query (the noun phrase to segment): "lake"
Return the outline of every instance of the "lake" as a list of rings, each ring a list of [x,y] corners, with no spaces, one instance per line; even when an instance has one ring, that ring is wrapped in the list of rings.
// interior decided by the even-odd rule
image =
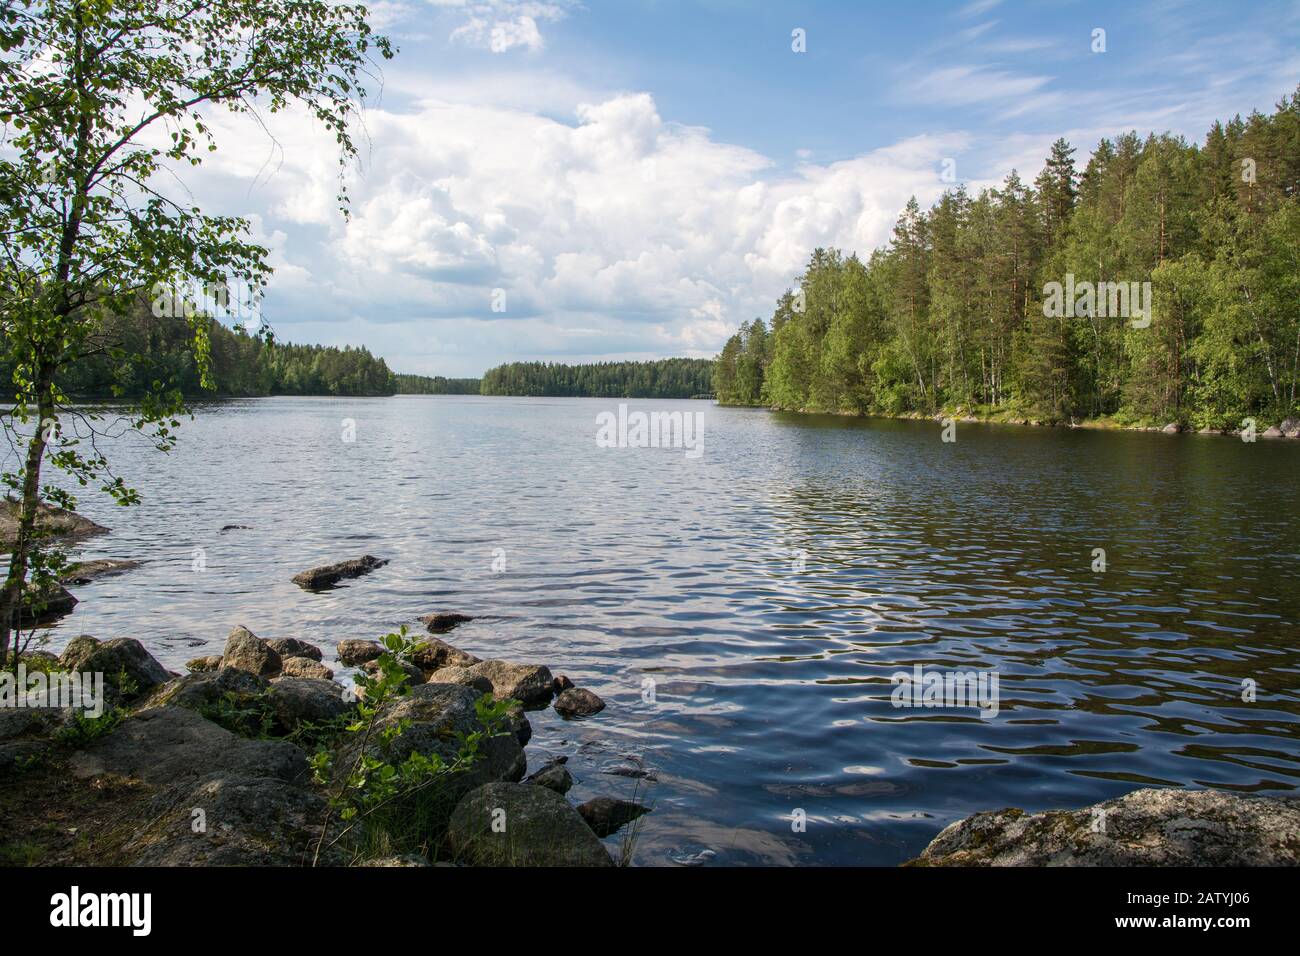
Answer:
[[[87,493],[80,510],[114,530],[85,544],[85,556],[144,559],[144,568],[74,589],[82,604],[49,632],[55,650],[77,633],[138,638],[169,668],[220,650],[231,627],[242,623],[263,638],[302,637],[331,651],[340,638],[375,638],[432,610],[456,610],[478,618],[443,637],[478,656],[544,663],[605,698],[607,710],[583,722],[534,711],[530,766],[567,754],[575,802],[603,794],[654,803],[634,850],[637,864],[896,864],[916,854],[946,823],[983,809],[1077,807],[1153,784],[1281,794],[1300,780],[1300,442],[963,424],[947,444],[937,423],[789,415],[687,402],[628,400],[629,410],[703,413],[700,450],[598,446],[597,416],[618,411],[618,400],[406,396],[386,399],[261,399],[201,406],[169,456],[124,439],[109,451],[119,472],[142,492],[143,505],[123,510]],[[914,668],[998,675],[999,713],[986,719],[970,707],[897,708],[891,676]],[[306,593],[289,581],[298,570],[367,553],[391,560],[389,566],[327,593]]]

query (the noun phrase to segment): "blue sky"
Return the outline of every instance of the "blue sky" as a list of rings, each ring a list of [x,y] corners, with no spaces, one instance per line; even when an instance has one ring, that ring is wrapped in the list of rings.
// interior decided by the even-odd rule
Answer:
[[[1129,129],[1178,133],[1198,142],[1213,119],[1270,107],[1300,83],[1300,2],[1221,3],[974,0],[968,3],[756,2],[733,0],[385,0],[371,5],[376,22],[402,49],[383,69],[384,91],[366,110],[364,156],[348,174],[355,214],[346,224],[333,209],[335,170],[331,142],[300,113],[270,118],[274,140],[236,118],[224,119],[223,149],[192,184],[205,205],[249,216],[278,267],[263,312],[283,340],[367,345],[398,371],[470,376],[509,360],[581,361],[714,354],[738,323],[766,314],[816,244],[867,252],[886,241],[894,218],[911,194],[927,205],[940,195],[945,159],[970,189],[997,184],[1013,166],[1031,180],[1052,140],[1064,134],[1084,158],[1099,138]],[[806,53],[791,50],[795,29],[806,31]],[[1092,50],[1097,29],[1104,30],[1105,52]]]

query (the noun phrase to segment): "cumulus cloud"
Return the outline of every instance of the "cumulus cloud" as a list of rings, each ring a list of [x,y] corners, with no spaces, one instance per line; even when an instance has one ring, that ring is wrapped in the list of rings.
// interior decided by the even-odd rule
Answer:
[[[450,32],[450,41],[488,50],[494,53],[504,53],[517,48],[535,51],[543,49],[544,41],[538,22],[555,22],[564,18],[573,4],[570,0],[551,0],[547,3],[536,0],[429,0],[435,6],[454,9],[464,14],[464,21]]]

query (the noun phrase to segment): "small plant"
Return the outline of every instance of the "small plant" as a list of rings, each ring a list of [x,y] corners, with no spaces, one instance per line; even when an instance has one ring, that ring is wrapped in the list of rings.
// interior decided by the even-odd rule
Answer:
[[[334,764],[334,753],[322,746],[311,760],[314,779],[323,786],[336,779],[336,787],[329,800],[329,815],[323,824],[314,850],[313,865],[317,864],[324,849],[331,848],[350,835],[372,853],[401,851],[418,838],[436,803],[435,789],[448,775],[465,771],[478,759],[481,742],[502,732],[514,700],[494,701],[488,693],[475,702],[476,715],[483,730],[456,734],[457,754],[449,761],[436,753],[412,752],[399,761],[393,758],[394,744],[412,723],[407,718],[379,723],[379,717],[387,704],[410,693],[409,676],[404,667],[419,642],[408,635],[405,625],[399,631],[383,637],[384,653],[377,659],[374,673],[356,678],[361,694],[356,717],[344,730],[359,742],[351,765],[341,772]],[[336,819],[343,827],[326,843],[330,823]]]
[[[68,723],[56,732],[55,740],[75,748],[83,747],[108,734],[121,723],[126,715],[122,710],[110,707],[97,717],[89,717],[80,712],[74,712]]]
[[[275,715],[264,695],[243,696],[227,690],[220,698],[197,708],[199,714],[235,734],[256,739],[265,739],[271,737],[275,722]]]

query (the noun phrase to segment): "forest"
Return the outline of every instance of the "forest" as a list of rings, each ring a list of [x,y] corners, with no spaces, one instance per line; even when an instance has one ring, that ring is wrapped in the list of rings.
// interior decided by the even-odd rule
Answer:
[[[480,391],[480,380],[473,378],[448,378],[441,376],[429,376],[401,373],[394,373],[394,383],[397,394],[464,395],[468,394],[477,395]]]
[[[654,361],[605,362],[579,365],[533,362],[508,363],[488,370],[481,380],[481,395],[597,397],[626,398],[690,398],[710,394],[714,361],[707,359],[672,358]]]
[[[1273,423],[1300,411],[1300,93],[1299,89],[1272,112],[1215,123],[1200,146],[1173,136],[1130,132],[1101,142],[1080,169],[1070,144],[1058,138],[1032,185],[1012,171],[1000,186],[971,195],[962,185],[950,190],[927,212],[911,199],[896,223],[890,243],[864,260],[835,249],[817,249],[769,318],[743,324],[717,358],[712,387],[720,402],[818,412],[897,415],[948,412],[986,418],[1236,428],[1248,417]],[[1116,315],[1114,295],[1091,294],[1099,282],[1150,291],[1146,310]],[[1060,309],[1062,288],[1080,293]]]

